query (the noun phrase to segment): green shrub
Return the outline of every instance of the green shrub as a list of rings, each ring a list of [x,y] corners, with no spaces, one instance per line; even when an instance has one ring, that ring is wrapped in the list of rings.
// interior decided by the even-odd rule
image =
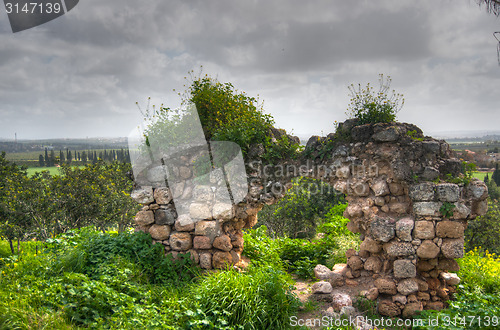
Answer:
[[[299,303],[297,297],[293,294],[289,276],[282,272],[271,267],[249,268],[246,273],[240,273],[234,270],[228,270],[205,276],[198,285],[194,287],[194,292],[200,311],[197,316],[198,320],[193,320],[188,323],[199,324],[203,321],[205,326],[209,325],[219,329],[226,327],[230,329],[283,329],[288,328],[289,318],[297,310]]]
[[[351,99],[347,111],[348,116],[358,119],[357,124],[360,125],[370,123],[387,123],[392,122],[396,119],[396,114],[400,111],[404,103],[403,95],[397,94],[393,90],[391,95],[388,94],[392,80],[389,76],[384,81],[384,77],[381,73],[379,80],[380,87],[377,93],[368,83],[366,88],[362,89],[359,83],[357,89],[352,83],[349,88]]]
[[[467,250],[471,250],[478,246],[482,251],[487,250],[494,253],[500,253],[500,242],[498,238],[500,234],[500,206],[497,200],[489,200],[487,213],[484,216],[480,216],[475,219],[469,221],[465,231],[466,247]]]
[[[495,255],[475,249],[468,252],[463,258],[459,260],[460,270],[458,274],[461,279],[461,282],[454,300],[449,301],[449,308],[441,311],[423,311],[419,317],[424,323],[424,327],[415,327],[419,329],[497,329],[500,322],[498,318],[500,311],[500,278],[497,276],[500,271],[500,259]],[[427,324],[427,320],[439,318],[439,326],[434,326]],[[485,323],[489,320],[489,324]]]

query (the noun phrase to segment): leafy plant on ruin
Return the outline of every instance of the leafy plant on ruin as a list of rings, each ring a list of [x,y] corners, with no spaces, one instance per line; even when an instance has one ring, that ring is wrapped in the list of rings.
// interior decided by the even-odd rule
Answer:
[[[394,121],[398,112],[400,111],[404,104],[404,99],[402,94],[396,93],[393,89],[390,93],[390,87],[392,80],[389,76],[385,77],[381,73],[379,76],[379,82],[380,86],[377,92],[369,83],[363,89],[359,83],[356,87],[353,83],[348,87],[351,99],[346,114],[351,117],[358,119],[357,125],[360,125],[370,123],[389,123]]]
[[[441,206],[439,210],[440,212],[445,218],[449,218],[453,216],[453,211],[456,206],[452,203],[448,202],[444,202],[442,206]]]

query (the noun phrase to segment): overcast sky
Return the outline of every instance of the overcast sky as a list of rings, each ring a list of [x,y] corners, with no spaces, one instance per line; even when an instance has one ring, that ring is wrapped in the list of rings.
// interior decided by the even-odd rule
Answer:
[[[148,96],[152,96],[152,104],[164,104],[173,108],[180,106],[180,99],[173,90],[182,91],[188,82],[184,78],[191,69],[217,77],[222,82],[232,82],[235,87],[264,101],[264,109],[275,118],[277,126],[302,136],[327,134],[334,130],[333,121],[344,121],[349,98],[347,86],[352,83],[377,84],[379,73],[392,76],[392,88],[405,95],[406,102],[398,117],[399,121],[415,123],[427,133],[463,130],[500,130],[500,71],[493,32],[500,31],[500,20],[476,5],[475,0],[385,0],[355,1],[349,0],[299,1],[291,0],[199,1],[149,0],[82,0],[75,8],[65,15],[43,25],[17,33],[12,33],[6,12],[0,11],[0,138],[13,138],[16,132],[19,139],[112,136],[125,136],[142,121],[136,100],[145,108]]]

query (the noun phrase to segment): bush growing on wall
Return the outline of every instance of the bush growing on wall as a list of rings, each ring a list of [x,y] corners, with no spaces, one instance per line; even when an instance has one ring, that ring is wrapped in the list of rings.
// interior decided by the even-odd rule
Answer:
[[[404,104],[404,99],[402,94],[398,94],[393,90],[389,96],[390,85],[392,81],[390,77],[384,78],[383,74],[379,74],[379,79],[380,87],[378,92],[368,83],[365,88],[362,88],[360,84],[356,87],[352,84],[348,87],[350,92],[351,99],[347,111],[347,115],[358,120],[358,125],[370,123],[387,123],[392,122],[396,119],[396,114],[400,111]]]

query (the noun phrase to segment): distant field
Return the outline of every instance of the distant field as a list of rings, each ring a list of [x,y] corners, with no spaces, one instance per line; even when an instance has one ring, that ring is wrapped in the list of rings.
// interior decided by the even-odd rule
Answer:
[[[59,168],[54,166],[55,167],[36,167],[28,168],[27,171],[28,176],[33,176],[35,173],[45,171],[50,171],[48,172],[52,175],[59,175],[60,173],[60,172]],[[73,167],[83,168],[86,166],[74,166]]]
[[[473,177],[477,178],[481,180],[484,180],[484,176],[485,177],[487,173],[490,179],[492,175],[492,172],[474,172],[473,175]]]
[[[29,151],[27,152],[6,153],[6,159],[13,161],[39,161],[39,155],[44,155],[46,151]],[[118,151],[122,149],[92,149],[90,151],[94,152],[94,151],[98,154],[105,151],[109,152],[113,150]],[[89,150],[76,150],[70,149],[72,153],[73,159],[75,158],[75,151],[80,153],[89,151]],[[58,157],[59,155],[59,150],[54,150],[55,156]],[[66,155],[66,150],[63,150],[65,157]],[[50,156],[50,150],[49,153]]]

